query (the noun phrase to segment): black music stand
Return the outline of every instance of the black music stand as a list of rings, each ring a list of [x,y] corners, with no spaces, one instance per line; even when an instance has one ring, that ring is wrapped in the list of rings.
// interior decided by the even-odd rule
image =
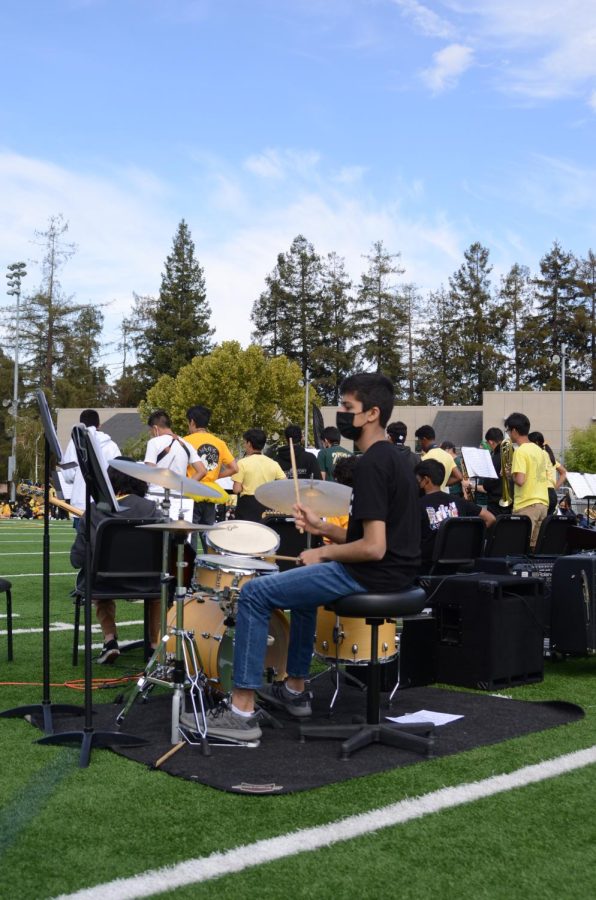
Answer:
[[[57,466],[64,468],[71,468],[75,463],[62,463],[62,453],[44,392],[39,388],[35,391],[44,433],[44,517],[42,563],[42,703],[21,706],[0,712],[0,717],[23,717],[27,715],[42,716],[44,733],[51,736],[54,732],[52,715],[57,714],[82,715],[83,707],[66,704],[52,704],[50,698],[50,583],[49,576],[50,560],[49,511],[50,456],[54,454]]]
[[[119,732],[95,731],[93,727],[92,690],[91,582],[89,575],[91,568],[91,496],[95,501],[98,508],[108,512],[117,512],[122,510],[117,501],[107,472],[107,467],[94,434],[82,425],[76,425],[71,432],[80,468],[86,484],[85,523],[86,546],[85,551],[85,569],[88,574],[85,580],[85,603],[84,626],[85,655],[84,672],[85,700],[84,706],[85,722],[82,730],[49,735],[39,740],[39,744],[81,744],[79,767],[88,767],[92,747],[109,747],[116,744],[125,745],[137,745],[147,743],[145,739]]]

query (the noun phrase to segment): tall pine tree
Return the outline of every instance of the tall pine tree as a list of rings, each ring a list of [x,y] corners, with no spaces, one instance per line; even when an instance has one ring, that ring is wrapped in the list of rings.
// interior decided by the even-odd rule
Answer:
[[[596,254],[590,249],[587,256],[579,261],[578,276],[578,287],[581,293],[580,300],[580,307],[577,315],[579,327],[583,321],[583,327],[585,334],[585,348],[583,369],[588,375],[583,389],[596,390]]]
[[[508,350],[508,383],[513,390],[518,391],[528,386],[530,382],[528,377],[530,344],[527,331],[528,318],[531,314],[532,304],[530,285],[530,276],[528,267],[515,263],[508,272],[506,276],[502,277],[499,298],[506,325],[506,342]]]
[[[324,332],[321,336],[321,343],[314,349],[312,354],[313,368],[317,374],[316,387],[327,403],[334,405],[338,405],[341,382],[352,369],[354,354],[351,346],[353,335],[353,327],[350,315],[350,292],[352,284],[346,272],[344,259],[333,251],[327,257],[323,265],[322,278],[322,308]]]
[[[503,317],[499,306],[492,297],[490,279],[489,250],[475,241],[464,253],[464,262],[457,272],[449,278],[451,304],[458,312],[460,321],[459,338],[459,353],[451,362],[459,387],[455,397],[457,403],[481,405],[484,390],[492,390],[504,384],[504,365],[506,357],[502,349]]]
[[[153,383],[163,374],[175,376],[181,367],[189,363],[196,356],[202,356],[210,352],[212,346],[211,341],[214,332],[209,323],[211,312],[207,299],[203,270],[195,256],[195,247],[187,224],[183,219],[179,225],[173,241],[172,251],[166,260],[158,301],[147,302],[143,315],[147,323],[143,333],[138,338],[138,363],[144,378],[148,383]]]
[[[372,246],[371,253],[363,258],[368,259],[368,270],[362,274],[354,304],[354,315],[353,319],[355,346],[359,359],[374,371],[381,372],[389,377],[397,384],[403,375],[402,352],[404,327],[406,323],[406,314],[398,287],[394,282],[394,276],[403,274],[405,270],[394,261],[400,257],[400,253],[392,254],[388,252],[381,241],[376,241]]]

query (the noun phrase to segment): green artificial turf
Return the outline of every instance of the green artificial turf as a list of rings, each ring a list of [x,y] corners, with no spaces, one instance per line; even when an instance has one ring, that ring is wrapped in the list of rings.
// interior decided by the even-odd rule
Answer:
[[[595,690],[596,660],[590,659],[547,664],[545,681],[503,692],[522,700],[560,699],[578,703],[587,711],[585,720],[496,745],[294,795],[256,797],[227,794],[150,770],[107,751],[93,750],[90,767],[80,770],[78,749],[36,745],[40,733],[21,719],[0,719],[0,801],[0,898],[45,898],[300,829],[325,823],[442,788],[484,778],[596,744]],[[593,767],[327,848],[168,893],[175,897],[279,897],[287,895],[319,897],[377,896],[432,897],[586,897],[594,894],[596,857],[592,810],[594,806]],[[0,575],[13,579],[14,629],[41,627],[41,528],[38,524],[0,522]],[[41,687],[34,685],[16,686],[8,683],[41,681],[41,634],[15,634],[15,661],[6,663],[6,638],[0,636],[0,709],[41,700]],[[52,681],[61,684],[83,677],[82,653],[77,669],[70,664],[72,632],[62,631],[51,635]],[[69,574],[51,578],[51,622],[72,623],[73,609],[69,593],[75,577]],[[51,523],[52,572],[70,572],[67,552],[73,539],[70,524]],[[52,687],[53,702],[83,703],[83,694],[66,687]],[[118,674],[134,673],[143,667],[140,654],[118,660]],[[119,603],[119,619],[142,619],[142,607]],[[95,692],[94,701],[111,702],[120,689],[110,688]],[[122,629],[122,637],[138,638],[140,625]],[[115,670],[95,666],[94,676],[110,676]]]

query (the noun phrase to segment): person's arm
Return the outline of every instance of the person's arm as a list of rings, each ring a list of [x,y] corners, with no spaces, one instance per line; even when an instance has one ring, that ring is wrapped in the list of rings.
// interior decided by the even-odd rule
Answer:
[[[242,491],[242,483],[238,481],[234,481],[233,484],[233,493],[239,495]]]
[[[303,565],[309,565],[327,561],[335,561],[343,563],[379,562],[386,554],[386,523],[382,520],[365,520],[363,524],[363,537],[355,541],[341,544],[334,543],[325,545],[320,548],[315,548],[301,552],[299,557]]]
[[[208,471],[205,465],[199,460],[199,461],[191,463],[191,465],[194,471],[192,473],[190,477],[194,480],[200,481],[203,477],[204,478]]]
[[[222,464],[220,471],[219,478],[231,477],[234,474],[238,472],[238,464],[234,458],[231,462]]]
[[[326,538],[334,543],[345,543],[346,535],[346,529],[341,527],[337,524],[324,521],[307,506],[299,505],[295,505],[293,509],[295,517],[295,523],[297,528],[312,534]]]
[[[556,491],[561,488],[566,479],[567,471],[565,467],[561,463],[557,463],[555,467],[556,471],[558,474],[555,486]]]
[[[463,476],[461,472],[457,466],[454,466],[449,477],[447,481],[447,486],[453,485],[463,481]]]
[[[238,466],[238,471],[231,476],[233,483],[232,490],[233,488],[233,493],[237,495],[241,493],[243,488],[243,482],[244,476],[240,466]]]
[[[496,517],[484,507],[480,509],[479,515],[481,519],[485,522],[486,527],[491,527],[496,522]]]
[[[526,479],[526,474],[523,472],[515,472],[512,477],[515,484],[521,487],[525,483]]]

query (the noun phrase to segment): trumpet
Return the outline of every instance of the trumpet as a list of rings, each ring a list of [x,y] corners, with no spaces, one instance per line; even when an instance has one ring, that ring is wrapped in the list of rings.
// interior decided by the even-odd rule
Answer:
[[[507,440],[503,440],[500,445],[501,481],[501,498],[499,501],[499,506],[504,507],[510,506],[513,502],[513,492],[510,477],[510,473],[513,456],[513,449],[512,442]]]

